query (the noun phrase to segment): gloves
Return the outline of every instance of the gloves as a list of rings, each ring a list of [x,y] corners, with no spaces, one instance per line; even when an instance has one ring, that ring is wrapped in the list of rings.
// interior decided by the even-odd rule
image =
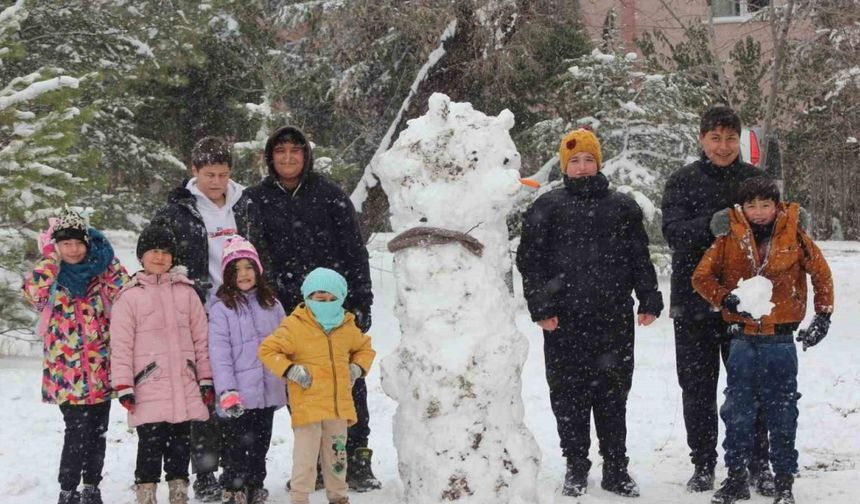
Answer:
[[[241,399],[237,391],[233,390],[224,391],[220,396],[219,403],[221,408],[228,417],[233,418],[237,418],[243,415],[245,411],[241,403]]]
[[[710,232],[716,237],[726,236],[729,232],[730,228],[729,209],[727,208],[714,213],[710,222]]]
[[[362,333],[367,333],[371,326],[371,313],[369,308],[364,310],[357,309],[353,311],[355,318],[355,322],[356,326],[360,329]]]
[[[751,314],[745,311],[739,312],[737,308],[741,301],[737,295],[733,294],[727,294],[723,299],[721,305],[725,309],[731,313],[739,315],[745,318],[752,318]]]
[[[59,259],[59,254],[54,241],[53,240],[53,233],[58,220],[52,217],[53,218],[49,218],[49,227],[38,236],[37,242],[39,250],[44,258]]]
[[[287,379],[296,383],[304,389],[308,389],[311,385],[312,381],[312,377],[305,367],[299,364],[293,364],[287,371],[285,375]]]
[[[122,407],[124,407],[129,413],[133,413],[135,408],[135,397],[131,386],[124,385],[117,387],[118,399]]]
[[[364,373],[363,369],[358,365],[354,363],[350,363],[349,370],[350,368],[351,388],[359,377],[360,379]]]
[[[214,403],[215,395],[214,388],[211,380],[201,380],[200,383],[199,388],[201,396],[203,402],[207,407],[211,407]]]
[[[801,329],[798,334],[796,341],[803,343],[803,351],[810,347],[814,346],[820,342],[827,335],[830,325],[830,313],[817,313],[814,317],[807,329]]]

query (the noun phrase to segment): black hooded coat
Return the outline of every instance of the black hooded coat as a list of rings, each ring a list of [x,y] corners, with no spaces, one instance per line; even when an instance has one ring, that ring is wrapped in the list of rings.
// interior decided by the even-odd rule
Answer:
[[[281,127],[272,134],[266,144],[265,157],[269,173],[261,183],[245,189],[243,198],[248,204],[237,203],[236,218],[240,228],[247,230],[247,237],[258,250],[267,277],[277,291],[279,299],[288,313],[303,300],[300,289],[303,280],[310,271],[318,267],[330,268],[342,274],[347,280],[349,293],[343,307],[369,316],[373,298],[368,253],[361,235],[357,215],[350,199],[339,187],[322,175],[313,171],[313,155],[310,144],[300,130],[290,127]],[[281,184],[273,165],[273,153],[277,140],[288,133],[302,139],[304,144],[304,164],[299,185],[291,190]]]

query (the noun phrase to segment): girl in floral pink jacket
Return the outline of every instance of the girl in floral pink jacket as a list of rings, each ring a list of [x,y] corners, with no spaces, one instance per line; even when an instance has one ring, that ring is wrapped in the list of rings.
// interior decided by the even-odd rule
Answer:
[[[23,286],[24,296],[41,314],[37,332],[43,341],[42,402],[59,405],[66,425],[59,472],[60,492],[59,503],[102,504],[99,489],[106,445],[104,435],[108,426],[111,392],[109,377],[109,311],[114,298],[128,277],[107,239],[98,231],[88,226],[84,218],[66,208],[40,238],[40,247],[43,257],[25,279]],[[84,487],[80,494],[77,488],[82,479]]]
[[[152,225],[142,232],[137,245],[137,254],[143,267],[121,291],[115,305],[111,322],[112,346],[111,378],[122,405],[129,411],[128,422],[131,427],[136,427],[139,440],[135,476],[137,504],[155,504],[156,483],[160,480],[163,460],[165,478],[168,483],[171,504],[187,503],[188,469],[190,454],[190,420],[204,421],[210,417],[207,405],[215,398],[208,352],[208,326],[206,314],[191,281],[177,268],[172,268],[175,242],[170,229]]]

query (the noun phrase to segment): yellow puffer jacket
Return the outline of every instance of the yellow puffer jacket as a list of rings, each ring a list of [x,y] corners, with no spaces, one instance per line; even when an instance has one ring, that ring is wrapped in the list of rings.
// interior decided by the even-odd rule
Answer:
[[[288,381],[288,392],[293,428],[325,420],[345,418],[350,426],[358,420],[352,397],[349,365],[354,362],[364,370],[364,376],[368,373],[376,353],[372,348],[370,336],[362,333],[355,324],[352,313],[346,312],[343,323],[327,335],[319,325],[310,309],[303,302],[287,317],[283,319],[279,327],[263,341],[258,350],[258,355],[264,366],[277,376],[283,376],[291,365],[300,364],[306,367],[312,378],[312,385],[306,390],[292,381]]]

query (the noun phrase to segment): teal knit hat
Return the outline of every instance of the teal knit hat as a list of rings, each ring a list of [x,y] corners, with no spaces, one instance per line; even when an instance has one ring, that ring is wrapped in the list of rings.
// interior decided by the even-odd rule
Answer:
[[[316,268],[308,274],[301,286],[302,297],[307,300],[310,295],[316,291],[324,291],[332,294],[342,303],[345,299],[348,292],[346,279],[336,271],[326,268]]]

